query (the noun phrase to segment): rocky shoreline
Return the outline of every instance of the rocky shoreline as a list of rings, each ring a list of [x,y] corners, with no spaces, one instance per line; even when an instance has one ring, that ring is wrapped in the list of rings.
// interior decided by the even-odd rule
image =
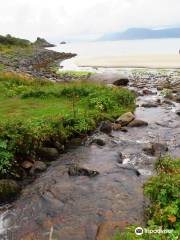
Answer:
[[[30,46],[32,47],[22,48],[17,48],[13,53],[9,54],[1,52],[0,53],[0,62],[4,67],[6,71],[14,71],[14,72],[27,74],[34,77],[41,78],[46,78],[50,80],[59,81],[64,80],[58,75],[54,69],[58,69],[62,61],[76,56],[76,54],[70,53],[64,53],[56,52],[52,50],[45,49],[44,47],[40,46]]]

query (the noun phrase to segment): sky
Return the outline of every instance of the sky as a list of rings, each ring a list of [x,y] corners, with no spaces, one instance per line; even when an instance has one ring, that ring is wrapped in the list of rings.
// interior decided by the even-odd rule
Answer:
[[[43,37],[54,42],[56,42],[68,39],[95,39],[107,32],[122,31],[128,28],[135,27],[140,27],[159,28],[173,26],[180,26],[180,0],[89,0],[40,0],[0,0],[0,34],[4,35],[9,34],[33,40],[38,36]]]

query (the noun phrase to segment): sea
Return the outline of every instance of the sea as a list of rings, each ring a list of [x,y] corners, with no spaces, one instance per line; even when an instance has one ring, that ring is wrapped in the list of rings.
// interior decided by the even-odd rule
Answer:
[[[80,42],[68,42],[65,44],[59,44],[53,49],[60,52],[67,52],[76,53],[77,57],[73,59],[64,61],[63,66],[63,70],[80,70],[79,66],[77,66],[77,62],[83,63],[83,60],[92,58],[95,59],[102,58],[102,57],[107,59],[112,57],[127,56],[133,56],[142,55],[146,56],[159,55],[179,55],[180,47],[180,38],[170,39],[156,39],[134,40],[108,41],[103,41]]]

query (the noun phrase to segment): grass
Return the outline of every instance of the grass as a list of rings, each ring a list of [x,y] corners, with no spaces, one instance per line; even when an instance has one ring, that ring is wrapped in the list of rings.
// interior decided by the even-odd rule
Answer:
[[[103,119],[114,119],[123,113],[129,111],[134,111],[135,107],[135,98],[133,94],[127,90],[123,89],[112,89],[100,84],[87,82],[75,81],[69,84],[65,83],[60,84],[48,82],[40,79],[34,79],[23,75],[19,75],[10,73],[0,72],[0,113],[1,117],[0,122],[0,143],[2,155],[0,166],[0,175],[7,176],[13,174],[13,168],[19,166],[20,162],[32,157],[38,150],[42,146],[49,141],[51,146],[56,142],[64,142],[70,137],[79,134],[86,133],[94,129],[99,121]]]
[[[5,65],[4,64],[0,64],[0,71],[3,71],[5,69]]]
[[[174,240],[179,239],[180,235],[180,159],[173,159],[168,156],[158,160],[155,167],[157,172],[157,176],[152,177],[145,183],[144,190],[145,196],[151,200],[151,205],[148,210],[148,216],[147,223],[145,227],[148,231],[161,229],[164,230],[172,230],[172,233],[160,234],[153,234],[145,233],[140,236],[135,235],[135,230],[137,226],[131,226],[123,232],[117,232],[113,238],[113,240],[137,240],[135,239],[144,240]]]
[[[91,76],[89,75],[95,74],[94,72],[82,71],[76,71],[70,70],[72,71],[66,70],[59,70],[56,72],[60,77],[64,78],[63,77],[78,78],[87,78]]]

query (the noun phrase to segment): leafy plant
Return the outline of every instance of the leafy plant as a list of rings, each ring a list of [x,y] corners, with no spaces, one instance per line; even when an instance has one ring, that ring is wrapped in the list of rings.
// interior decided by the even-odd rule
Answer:
[[[8,149],[7,142],[2,140],[0,140],[0,176],[8,173],[12,165],[12,161],[13,155]]]

